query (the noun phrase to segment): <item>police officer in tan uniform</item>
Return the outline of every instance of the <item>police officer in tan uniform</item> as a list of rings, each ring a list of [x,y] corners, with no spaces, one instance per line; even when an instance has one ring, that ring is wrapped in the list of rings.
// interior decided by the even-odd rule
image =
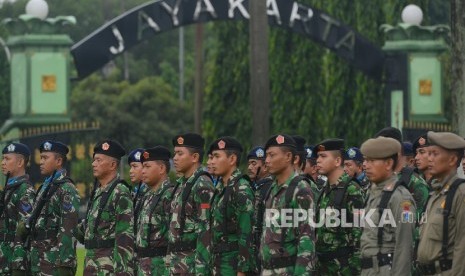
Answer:
[[[362,221],[363,232],[361,238],[361,276],[376,275],[410,275],[412,261],[415,205],[414,200],[407,188],[400,184],[394,171],[398,159],[397,155],[401,148],[401,144],[395,139],[384,137],[378,137],[364,142],[361,147],[361,151],[365,158],[364,165],[366,169],[366,174],[372,184],[368,192],[368,198],[365,210],[366,220]]]
[[[417,267],[422,275],[440,275],[444,276],[453,275],[465,275],[465,185],[461,185],[465,180],[457,178],[457,169],[460,165],[465,146],[465,140],[461,137],[455,134],[447,132],[441,132],[437,133],[430,131],[427,135],[428,142],[430,143],[429,152],[429,165],[430,171],[434,179],[431,184],[433,190],[427,203],[426,210],[420,228],[420,240],[417,255]]]

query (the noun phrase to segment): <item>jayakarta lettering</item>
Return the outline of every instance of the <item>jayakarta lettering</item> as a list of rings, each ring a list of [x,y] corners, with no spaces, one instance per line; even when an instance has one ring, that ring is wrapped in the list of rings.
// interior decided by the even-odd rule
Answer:
[[[337,29],[341,26],[340,22],[323,13],[317,12],[312,8],[299,3],[287,0],[290,5],[290,12],[282,12],[281,9],[288,10],[289,6],[277,2],[283,2],[278,0],[267,0],[267,14],[271,22],[278,26],[290,28],[299,27],[308,35],[319,35],[323,42],[327,43],[331,33],[341,33]],[[179,14],[186,14],[185,10],[185,6],[186,1],[180,0],[176,0],[172,6],[166,2],[159,2],[158,9],[152,9],[153,12],[142,10],[137,11],[137,25],[135,25],[135,32],[137,35],[137,41],[143,40],[145,33],[148,32],[158,33],[163,31],[161,21],[167,19],[164,17],[156,17],[155,14],[160,14],[160,10],[168,16],[171,23],[172,27],[179,27],[183,20]],[[189,21],[193,23],[199,22],[202,16],[208,17],[212,20],[222,19],[233,20],[241,18],[249,20],[250,16],[248,9],[248,4],[246,0],[223,0],[226,5],[227,12],[220,13],[217,9],[225,10],[224,6],[210,0],[195,0],[195,8]],[[345,48],[352,53],[356,43],[354,31],[348,30],[341,36],[338,39],[333,45],[335,49]],[[120,54],[126,49],[125,44],[125,37],[123,33],[115,23],[111,28],[117,44],[109,47],[109,51],[114,55]],[[311,24],[316,21],[322,28],[322,34],[316,34]],[[219,16],[222,14],[226,15],[226,18]]]

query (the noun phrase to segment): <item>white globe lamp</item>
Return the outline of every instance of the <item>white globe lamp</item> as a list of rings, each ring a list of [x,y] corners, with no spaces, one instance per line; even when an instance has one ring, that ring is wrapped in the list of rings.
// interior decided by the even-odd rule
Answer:
[[[34,16],[43,20],[48,17],[49,8],[47,2],[44,0],[31,0],[27,3],[26,8],[26,14]]]
[[[403,22],[406,23],[414,25],[420,25],[423,19],[423,13],[420,7],[417,7],[419,6],[413,4],[409,4],[403,9],[401,17]]]

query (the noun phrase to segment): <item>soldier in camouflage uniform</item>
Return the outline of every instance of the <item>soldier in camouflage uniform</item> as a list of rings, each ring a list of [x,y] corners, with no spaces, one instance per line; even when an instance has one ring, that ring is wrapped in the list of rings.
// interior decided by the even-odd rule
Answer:
[[[111,140],[105,140],[98,143],[94,148],[94,152],[92,165],[93,169],[93,174],[97,181],[88,206],[84,230],[84,242],[86,249],[84,275],[133,275],[134,238],[133,227],[133,204],[129,185],[120,179],[118,172],[121,157],[125,156],[125,150],[117,141]]]
[[[177,181],[171,207],[172,215],[170,223],[168,252],[167,263],[171,275],[209,275],[211,270],[209,260],[209,249],[211,242],[211,235],[209,227],[210,205],[214,190],[211,178],[201,167],[201,162],[203,154],[204,140],[200,135],[192,133],[187,133],[173,138],[174,154],[174,166],[177,172],[181,176]]]
[[[4,148],[2,152],[3,156],[2,161],[2,173],[7,176],[6,185],[0,193],[0,269],[0,275],[26,275],[28,268],[29,270],[27,252],[23,247],[23,243],[17,232],[17,228],[20,222],[24,223],[31,213],[35,192],[29,180],[29,176],[24,172],[30,157],[30,150],[26,145],[18,143],[11,143]]]
[[[281,216],[281,212],[285,209],[310,215],[314,208],[312,191],[310,185],[294,171],[293,165],[296,152],[296,143],[290,136],[283,134],[271,137],[266,144],[266,165],[269,171],[275,178],[270,191],[265,200],[266,208],[260,247],[260,257],[262,268],[261,275],[310,275],[314,273],[316,260],[315,249],[315,232],[308,218],[296,221],[287,221],[285,216]],[[285,223],[290,223],[291,227],[286,227]]]
[[[138,224],[137,222],[140,211],[142,207],[142,200],[145,193],[148,189],[147,185],[142,181],[142,167],[141,156],[144,151],[144,149],[139,148],[132,151],[128,154],[128,164],[130,168],[129,174],[131,182],[134,186],[133,198],[134,214],[134,234],[138,233],[137,232],[137,228]]]
[[[413,150],[415,154],[415,165],[420,177],[426,182],[429,188],[431,188],[430,184],[432,180],[432,176],[428,165],[428,150],[429,144],[427,140],[427,135],[425,134],[420,136],[414,141],[413,146]]]
[[[142,200],[142,207],[137,221],[139,222],[135,235],[136,251],[137,253],[136,266],[137,275],[167,275],[168,272],[165,266],[168,242],[168,233],[171,210],[171,199],[174,187],[170,182],[168,175],[170,168],[170,161],[171,153],[167,148],[160,146],[147,149],[143,152],[141,159],[143,163],[142,175],[142,179],[149,189],[144,196]]]
[[[364,212],[366,216],[363,222],[363,233],[361,239],[361,257],[362,271],[361,275],[365,276],[378,275],[384,276],[395,275],[410,275],[412,264],[413,238],[415,224],[414,220],[415,208],[413,198],[405,186],[398,184],[394,171],[400,150],[401,144],[393,138],[379,137],[375,139],[370,139],[363,143],[361,149],[366,159],[364,163],[366,167],[368,176],[372,184],[369,193],[366,207]]]
[[[77,190],[73,182],[68,176],[64,168],[66,161],[66,156],[69,151],[68,147],[61,142],[51,141],[46,141],[40,145],[40,170],[42,175],[47,177],[38,192],[33,208],[32,214],[28,219],[26,227],[30,229],[30,237],[31,243],[30,256],[31,270],[34,275],[74,275],[76,271],[76,240],[74,237],[74,231],[78,224],[78,212],[80,200]]]
[[[351,227],[344,227],[340,224],[333,226],[326,224],[330,217],[340,213],[336,217],[342,220],[344,216],[340,215],[345,212],[346,223],[351,223],[354,216],[354,212],[363,208],[364,202],[363,192],[359,184],[354,181],[343,169],[343,161],[344,141],[340,139],[328,139],[315,146],[314,152],[318,155],[317,164],[320,174],[326,175],[328,179],[319,198],[317,206],[317,215],[316,219],[320,223],[323,219],[325,223],[317,228],[317,238],[316,249],[318,256],[318,272],[322,275],[357,275],[360,271],[360,257],[358,249],[361,233],[361,229],[355,226]]]
[[[313,153],[314,146],[305,146],[305,150],[306,154],[305,156],[306,164],[304,171],[304,174],[316,184],[316,190],[313,186],[312,189],[314,195],[315,201],[318,199],[321,192],[325,183],[325,179],[320,175],[318,173],[317,164],[316,162],[317,158],[316,154]]]
[[[370,187],[370,183],[365,173],[363,167],[363,163],[364,159],[359,149],[355,147],[349,147],[344,153],[344,171],[356,181],[366,193]]]
[[[212,165],[213,170],[220,180],[217,186],[211,208],[211,220],[212,242],[211,250],[213,270],[213,275],[244,275],[255,270],[254,263],[253,236],[252,229],[254,209],[253,208],[254,196],[249,177],[243,176],[238,168],[240,161],[240,157],[243,149],[240,143],[235,139],[231,137],[222,137],[213,142],[210,147],[210,152],[213,154]]]
[[[297,173],[298,174],[303,176],[309,181],[313,194],[315,200],[318,198],[319,194],[319,189],[313,178],[307,176],[305,172],[306,165],[307,163],[306,161],[307,151],[305,147],[306,140],[303,137],[298,135],[293,135],[295,136],[291,136],[294,140],[296,143],[296,154],[294,162],[294,168]]]
[[[264,148],[259,146],[250,150],[247,156],[248,166],[248,176],[253,181],[254,193],[254,208],[253,243],[255,255],[255,265],[257,272],[260,272],[261,266],[258,254],[260,245],[260,240],[262,232],[263,218],[265,211],[265,205],[264,198],[268,192],[273,181],[272,176],[268,172],[265,166],[265,162],[266,156]]]

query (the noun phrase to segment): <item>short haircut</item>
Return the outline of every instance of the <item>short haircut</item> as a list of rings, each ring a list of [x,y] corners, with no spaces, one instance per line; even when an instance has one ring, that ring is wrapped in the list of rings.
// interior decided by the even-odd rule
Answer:
[[[298,165],[301,170],[304,171],[306,166],[306,153],[298,153],[295,155],[299,157],[299,161]]]
[[[171,167],[170,161],[168,160],[157,160],[155,161],[159,164],[163,164],[165,166],[166,170],[166,174],[169,174]]]
[[[60,153],[54,152],[55,159],[61,158],[62,160],[62,167],[64,167],[67,161],[67,156]]]
[[[398,155],[397,153],[393,155],[384,159],[384,160],[388,161],[386,160],[391,159],[393,160],[393,164],[392,169],[394,172],[396,168],[398,163]]]
[[[293,147],[286,146],[282,146],[278,148],[282,149],[280,150],[285,153],[290,152],[292,156],[291,161],[292,163],[292,165],[295,159],[296,154],[297,156],[297,152],[295,148]]]
[[[203,160],[203,157],[204,153],[202,149],[187,147],[186,147],[189,153],[192,155],[196,153],[199,154],[199,162],[200,164]]]
[[[456,167],[460,167],[462,162],[462,160],[464,156],[464,151],[462,150],[454,150],[454,154],[456,155],[458,159],[457,162]]]
[[[240,152],[236,150],[225,150],[226,156],[236,155],[236,166],[239,166],[241,161],[241,152]]]

